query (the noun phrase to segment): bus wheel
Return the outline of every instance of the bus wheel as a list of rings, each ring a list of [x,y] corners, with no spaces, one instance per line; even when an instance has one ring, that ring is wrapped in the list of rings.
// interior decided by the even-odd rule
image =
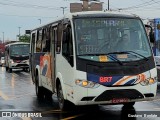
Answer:
[[[8,71],[8,67],[6,67],[6,71]]]
[[[127,102],[129,103],[124,103],[124,107],[133,107],[135,103],[136,102]]]
[[[38,99],[43,99],[44,97],[44,92],[43,87],[40,87],[39,84],[39,79],[37,74],[36,78],[35,85],[36,94]]]
[[[50,91],[46,89],[45,90],[45,98],[49,100],[52,100],[52,96],[54,94]]]
[[[8,72],[11,73],[12,72],[12,68],[8,68]]]
[[[25,72],[29,72],[29,68],[23,68],[24,73]]]
[[[58,85],[57,96],[58,100],[60,109],[64,111],[65,110],[69,110],[72,106],[72,104],[68,101],[64,99],[63,92],[61,85],[60,84]]]

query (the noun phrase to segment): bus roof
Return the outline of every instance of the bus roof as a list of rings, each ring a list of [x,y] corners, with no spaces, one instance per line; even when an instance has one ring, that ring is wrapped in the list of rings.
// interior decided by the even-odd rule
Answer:
[[[21,42],[13,42],[15,43],[10,43],[4,46],[8,46],[20,44],[29,44],[31,43]]]
[[[91,17],[89,16],[96,17],[134,17],[132,18],[139,17],[137,15],[124,12],[109,11],[87,11],[83,12],[78,12],[66,14],[65,18],[66,17],[67,19],[67,15],[70,19],[71,18],[75,16],[82,16]]]
[[[62,20],[66,18],[70,19],[78,17],[116,17],[131,18],[139,18],[140,20],[140,17],[134,14],[132,14],[124,12],[108,11],[82,11],[84,12],[80,12],[68,13],[63,16],[64,17],[58,18],[55,20],[48,23],[42,25],[38,27],[31,30],[32,31],[33,31],[39,28],[43,28],[44,26],[52,24],[57,23]]]

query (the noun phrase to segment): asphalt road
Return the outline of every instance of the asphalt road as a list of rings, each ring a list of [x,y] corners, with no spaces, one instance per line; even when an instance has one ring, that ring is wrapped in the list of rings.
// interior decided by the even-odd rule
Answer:
[[[2,112],[4,117],[0,117],[0,120],[69,120],[73,119],[80,120],[159,120],[160,118],[160,86],[158,86],[157,96],[154,101],[141,102],[137,102],[134,107],[130,108],[125,108],[121,105],[103,105],[96,107],[76,107],[74,110],[68,111],[63,112],[59,110],[56,95],[53,95],[52,100],[46,100],[48,99],[41,100],[41,101],[37,99],[35,92],[35,88],[33,84],[29,73],[18,70],[12,72],[14,73],[10,73],[6,72],[4,67],[0,67],[0,116],[2,116]],[[5,117],[10,114],[12,115],[12,117]],[[25,116],[27,113],[27,117]]]

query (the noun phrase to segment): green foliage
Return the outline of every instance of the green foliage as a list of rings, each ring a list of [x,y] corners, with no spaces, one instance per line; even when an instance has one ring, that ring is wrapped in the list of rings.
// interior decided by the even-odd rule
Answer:
[[[29,44],[30,40],[30,36],[28,35],[22,35],[19,37],[19,41],[22,42],[28,42]]]

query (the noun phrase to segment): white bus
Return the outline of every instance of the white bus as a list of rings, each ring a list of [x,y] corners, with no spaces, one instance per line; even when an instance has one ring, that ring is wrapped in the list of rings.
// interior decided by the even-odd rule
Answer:
[[[16,42],[8,44],[5,47],[5,63],[6,71],[11,72],[12,72],[12,69],[24,69],[22,70],[27,71],[29,68],[29,57],[30,45],[29,43],[21,42]]]
[[[77,106],[82,105],[114,104],[123,104],[127,106],[133,106],[136,102],[141,101],[152,100],[156,96],[157,84],[157,73],[150,43],[146,33],[145,28],[141,20],[138,16],[111,12],[101,12],[90,11],[86,12],[69,13],[63,17],[63,18],[31,30],[30,55],[31,75],[36,88],[36,93],[38,98],[51,97],[53,93],[57,93],[60,109],[63,110],[70,108],[70,102]],[[122,39],[123,35],[128,36],[129,41],[123,41]],[[123,45],[127,42],[127,46]]]

